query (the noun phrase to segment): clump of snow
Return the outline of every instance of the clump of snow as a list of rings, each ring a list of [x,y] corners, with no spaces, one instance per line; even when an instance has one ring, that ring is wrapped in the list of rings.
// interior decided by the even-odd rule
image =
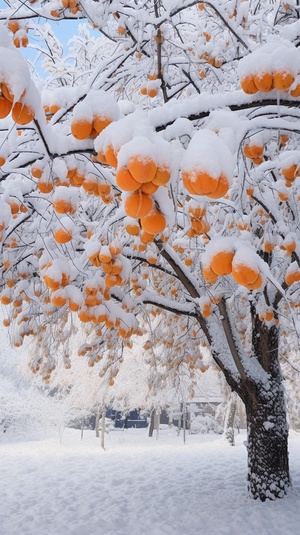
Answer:
[[[238,148],[240,143],[240,139],[243,135],[244,129],[244,123],[248,122],[243,117],[239,116],[235,113],[228,109],[224,109],[220,110],[213,110],[210,114],[206,122],[206,127],[213,131],[218,133],[219,138],[223,139],[226,144],[232,153],[234,154]]]
[[[93,113],[91,108],[86,101],[82,101],[84,102],[80,102],[74,107],[72,120],[75,121],[85,120],[91,123],[92,123],[93,117]]]
[[[73,237],[77,230],[77,228],[74,222],[71,218],[67,216],[64,216],[59,219],[59,224],[57,225],[57,229],[62,228],[67,231],[72,233]]]
[[[205,251],[202,256],[202,262],[205,267],[210,265],[212,258],[221,252],[230,252],[235,253],[239,245],[239,241],[234,237],[220,237],[218,238],[213,238],[207,245]]]
[[[69,277],[70,275],[71,270],[69,264],[67,260],[61,258],[61,259],[56,258],[52,261],[50,265],[46,267],[45,272],[44,270],[43,275],[48,274],[46,275],[55,281],[59,282],[62,280],[63,274]]]
[[[41,101],[40,94],[35,85],[31,79],[29,68],[25,60],[17,49],[12,45],[7,28],[1,23],[0,28],[1,37],[0,40],[0,83],[5,84],[14,96],[14,102],[21,100],[30,107],[37,113],[41,110]]]
[[[95,254],[99,253],[99,252],[101,248],[101,244],[98,240],[94,238],[95,239],[92,238],[85,242],[84,247],[85,250],[88,257],[92,256]]]
[[[105,128],[95,140],[94,145],[96,152],[105,151],[110,144],[117,153],[122,146],[132,140],[133,136],[143,136],[150,137],[153,132],[153,128],[149,123],[146,113],[139,110],[138,111],[113,122],[106,128]]]
[[[80,306],[83,302],[83,296],[79,288],[74,285],[72,285],[70,284],[65,287],[66,294],[69,299]]]
[[[260,46],[250,54],[240,60],[238,68],[238,73],[241,78],[257,73],[267,73],[286,71],[291,72],[295,77],[299,71],[300,61],[300,54],[298,49],[291,42],[276,35],[271,35],[265,45]]]
[[[92,110],[93,115],[102,118],[107,118],[113,121],[118,120],[121,116],[120,108],[118,104],[113,97],[109,93],[102,90],[91,90],[88,94],[84,102],[88,103]]]
[[[128,161],[133,157],[138,156],[140,160],[151,160],[155,162],[157,159],[157,151],[156,147],[147,137],[143,136],[136,136],[130,141],[122,146],[118,154],[118,163],[120,167],[127,165]]]
[[[10,36],[7,28],[5,24],[1,21],[0,26],[0,47],[3,48],[14,48],[12,44]]]
[[[78,99],[78,86],[72,87],[65,87],[58,87],[52,90],[46,89],[42,89],[41,96],[43,105],[48,107],[55,104],[58,108],[63,108],[67,109],[73,101]]]
[[[224,141],[215,133],[207,129],[202,129],[194,135],[186,151],[182,161],[182,172],[191,172],[197,170],[207,173],[213,178],[219,178],[221,174],[225,175],[229,183],[231,183],[233,174],[234,164],[234,159],[233,155]]]
[[[261,258],[258,255],[255,250],[250,247],[244,246],[239,247],[234,256],[232,264],[235,267],[240,266],[244,266],[254,270],[260,271]]]
[[[286,277],[294,273],[298,273],[299,271],[299,266],[297,262],[298,261],[293,261],[288,267],[285,274]]]
[[[57,200],[64,200],[71,203],[75,207],[78,201],[79,195],[78,189],[74,188],[70,188],[66,186],[61,186],[57,188],[56,188],[53,194],[53,202]]]
[[[7,227],[10,221],[11,217],[11,210],[8,204],[5,202],[1,200],[0,201],[0,223],[1,227],[3,225],[4,228]]]
[[[17,50],[13,50],[0,46],[0,83],[6,83],[13,93],[16,101],[18,101],[23,93],[28,90],[29,87],[35,87],[31,79],[28,66],[24,59]],[[37,91],[36,95],[38,95]]]
[[[248,143],[250,147],[255,145],[256,146],[263,146],[264,142],[263,136],[263,132],[256,132],[255,134],[251,135],[252,136],[248,139],[247,140],[247,145]]]
[[[166,127],[166,128],[164,133],[165,139],[169,139],[178,138],[182,136],[189,135],[187,136],[192,137],[193,131],[193,123],[189,120],[185,118],[179,118],[174,121],[174,123]]]
[[[68,169],[66,162],[66,161],[60,158],[57,158],[53,160],[52,165],[52,170],[53,174],[60,178],[62,180],[66,178],[67,177]]]
[[[93,117],[115,121],[119,119],[121,114],[120,109],[117,103],[112,96],[108,93],[104,91],[100,90],[91,90],[87,95],[85,99],[76,105],[73,110],[73,119],[78,120],[85,119],[92,122]]]
[[[131,101],[123,99],[119,99],[121,100],[118,100],[118,105],[120,109],[121,113],[121,114],[125,116],[134,112],[135,110],[135,104]]]
[[[297,234],[292,232],[290,233],[288,233],[284,238],[282,242],[283,247],[287,248],[295,244],[297,244],[298,240],[297,238]]]
[[[291,166],[296,164],[297,166],[300,162],[300,151],[298,150],[291,150],[289,151],[285,151],[280,153],[278,157],[278,161],[279,165],[278,164],[279,169],[291,167]]]

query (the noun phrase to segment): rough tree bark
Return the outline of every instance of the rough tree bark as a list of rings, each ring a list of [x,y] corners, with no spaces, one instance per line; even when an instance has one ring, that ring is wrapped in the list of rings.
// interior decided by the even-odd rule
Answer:
[[[247,427],[248,435],[247,439],[248,461],[248,485],[250,496],[261,500],[281,498],[286,494],[291,485],[289,469],[288,442],[288,428],[282,376],[278,355],[279,331],[274,325],[270,328],[256,320],[256,328],[253,335],[253,347],[257,358],[268,375],[268,382],[259,384],[257,380],[255,395],[253,395],[253,389],[245,387],[242,393],[242,398],[245,404],[247,420]]]
[[[275,379],[271,381],[270,390],[262,390],[257,393],[257,403],[247,400],[246,406],[248,438],[247,439],[248,461],[248,488],[251,497],[262,500],[279,498],[284,496],[291,484],[289,472],[288,449],[288,430],[285,407],[284,396],[280,382]]]
[[[283,384],[278,352],[279,338],[278,328],[274,325],[269,328],[255,316],[253,339],[253,347],[258,360],[268,374],[269,380],[267,384],[257,389],[254,399],[246,397],[244,401],[246,410],[248,434],[248,470],[249,492],[252,497],[261,500],[281,498],[286,494],[291,484],[289,469],[288,440],[288,428]]]

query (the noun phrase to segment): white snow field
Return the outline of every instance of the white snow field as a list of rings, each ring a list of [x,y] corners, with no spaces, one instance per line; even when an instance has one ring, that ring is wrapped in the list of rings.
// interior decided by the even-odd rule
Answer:
[[[0,444],[0,535],[260,535],[297,535],[300,529],[300,436],[293,433],[290,439],[290,457],[294,488],[286,498],[273,502],[262,503],[248,499],[246,489],[246,452],[244,444],[245,434],[238,435],[236,447],[228,446],[219,435],[188,435],[184,446],[182,436],[177,436],[175,429],[161,430],[158,438],[148,438],[146,429],[113,430],[106,438],[106,451],[102,450],[92,431],[85,431],[81,442],[80,431],[67,429],[63,434],[61,444],[58,437],[41,441]]]

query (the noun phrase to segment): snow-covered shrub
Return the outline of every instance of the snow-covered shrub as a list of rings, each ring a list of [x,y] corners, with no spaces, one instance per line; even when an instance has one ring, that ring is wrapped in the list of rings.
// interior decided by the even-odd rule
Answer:
[[[205,415],[197,414],[199,415],[191,414],[191,421],[190,430],[191,434],[197,434],[199,433],[204,434],[211,433],[222,434],[223,430],[222,426],[215,419],[209,415]]]

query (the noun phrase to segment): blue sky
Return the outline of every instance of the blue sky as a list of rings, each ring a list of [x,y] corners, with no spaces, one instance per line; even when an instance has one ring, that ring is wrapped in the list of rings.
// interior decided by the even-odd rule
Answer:
[[[78,24],[85,22],[82,18],[78,22],[77,20],[71,21],[73,20],[61,21],[57,22],[53,21],[48,21],[52,27],[54,32],[58,37],[64,48],[67,54],[67,44],[70,38],[77,32]],[[37,55],[37,51],[32,46],[39,44],[39,40],[30,31],[29,38],[29,46],[25,49],[21,47],[20,51],[23,55],[31,61],[34,61]],[[7,6],[4,0],[0,0],[0,13],[2,10],[6,10]],[[36,65],[36,68],[39,74],[43,76],[43,72],[39,61]]]
[[[52,22],[48,21],[52,27],[53,31],[60,41],[64,48],[66,55],[67,53],[67,44],[70,39],[73,35],[77,33],[78,24],[85,22],[81,19],[80,22],[68,20],[69,21]],[[31,34],[27,49],[23,50],[23,55],[32,61],[36,58],[37,53],[36,49],[30,47],[30,45],[35,45],[41,44],[43,48],[43,43],[39,43],[41,42]],[[43,73],[40,66],[40,60],[36,67],[40,75],[44,74]]]

